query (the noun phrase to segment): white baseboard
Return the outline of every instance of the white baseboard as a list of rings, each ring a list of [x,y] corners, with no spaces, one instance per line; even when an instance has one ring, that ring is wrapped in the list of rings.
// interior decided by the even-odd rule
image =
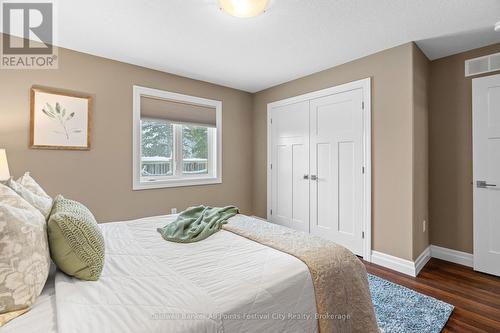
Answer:
[[[430,245],[423,251],[415,261],[414,263],[415,267],[415,276],[419,276],[418,275],[421,270],[427,263],[431,258],[432,253],[431,248],[432,246]]]
[[[454,250],[434,245],[431,245],[431,256],[435,258],[463,265],[470,267],[473,267],[473,255],[469,253]]]
[[[371,262],[378,265],[391,269],[410,276],[415,277],[419,274],[420,271],[431,258],[431,246],[428,246],[419,256],[414,262],[409,260],[404,259],[376,251],[372,251],[372,258]]]
[[[421,270],[431,258],[435,258],[471,267],[473,267],[473,255],[471,254],[454,250],[433,245],[430,245],[424,250],[414,262],[409,260],[404,259],[376,251],[372,251],[372,263],[388,268],[413,277],[417,276]]]
[[[415,262],[411,261],[390,255],[380,252],[376,251],[372,251],[371,260],[372,263],[394,270],[404,274],[409,275],[415,277],[416,273]]]

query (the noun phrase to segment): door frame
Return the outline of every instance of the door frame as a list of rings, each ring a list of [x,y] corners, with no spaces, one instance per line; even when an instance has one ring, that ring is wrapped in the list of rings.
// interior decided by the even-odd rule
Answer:
[[[267,220],[270,220],[270,211],[272,204],[272,184],[271,155],[272,151],[271,120],[271,112],[273,108],[280,107],[295,103],[302,102],[358,89],[362,89],[364,106],[363,113],[363,148],[364,166],[365,170],[363,180],[363,228],[364,232],[363,251],[363,259],[371,263],[371,239],[372,221],[371,180],[372,176],[371,161],[371,77],[328,88],[288,98],[267,104],[267,159],[266,163],[267,173],[267,207],[266,212],[267,216]]]

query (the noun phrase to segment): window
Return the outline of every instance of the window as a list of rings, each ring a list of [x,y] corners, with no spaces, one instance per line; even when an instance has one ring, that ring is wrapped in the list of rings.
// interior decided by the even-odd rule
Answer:
[[[155,181],[157,177],[167,176],[210,175],[212,166],[209,162],[209,158],[213,139],[215,135],[215,128],[211,128],[206,126],[185,124],[176,124],[160,119],[155,119],[143,118],[141,121],[141,177]]]
[[[173,134],[174,128],[173,124],[162,121],[151,120],[147,119],[141,119],[141,177],[170,176],[174,174],[173,163]]]
[[[183,174],[209,174],[208,160],[209,138],[209,133],[213,136],[212,129],[202,126],[185,125],[177,127],[182,131],[182,170]]]
[[[221,183],[221,102],[147,88],[134,86],[134,148],[133,189],[138,190],[152,188],[198,185]]]

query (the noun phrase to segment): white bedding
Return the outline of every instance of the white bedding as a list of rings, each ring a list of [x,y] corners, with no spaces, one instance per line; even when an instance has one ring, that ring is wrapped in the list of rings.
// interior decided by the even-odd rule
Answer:
[[[294,257],[223,230],[203,241],[190,244],[179,244],[164,241],[155,229],[172,221],[174,217],[166,216],[100,225],[106,241],[106,260],[102,276],[98,281],[92,282],[76,280],[58,272],[56,276],[55,299],[58,332],[138,332],[313,332],[317,331],[315,296],[310,274],[306,265]],[[26,314],[18,320],[27,320]],[[46,332],[55,332],[55,328]]]

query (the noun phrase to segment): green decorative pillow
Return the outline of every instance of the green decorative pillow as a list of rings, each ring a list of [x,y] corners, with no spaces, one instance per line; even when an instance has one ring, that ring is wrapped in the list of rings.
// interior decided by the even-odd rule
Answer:
[[[59,195],[55,200],[48,223],[48,233],[51,256],[53,260],[60,270],[71,276],[84,280],[94,281],[98,279],[103,269],[105,248],[103,236],[92,213],[81,203],[67,199]]]

